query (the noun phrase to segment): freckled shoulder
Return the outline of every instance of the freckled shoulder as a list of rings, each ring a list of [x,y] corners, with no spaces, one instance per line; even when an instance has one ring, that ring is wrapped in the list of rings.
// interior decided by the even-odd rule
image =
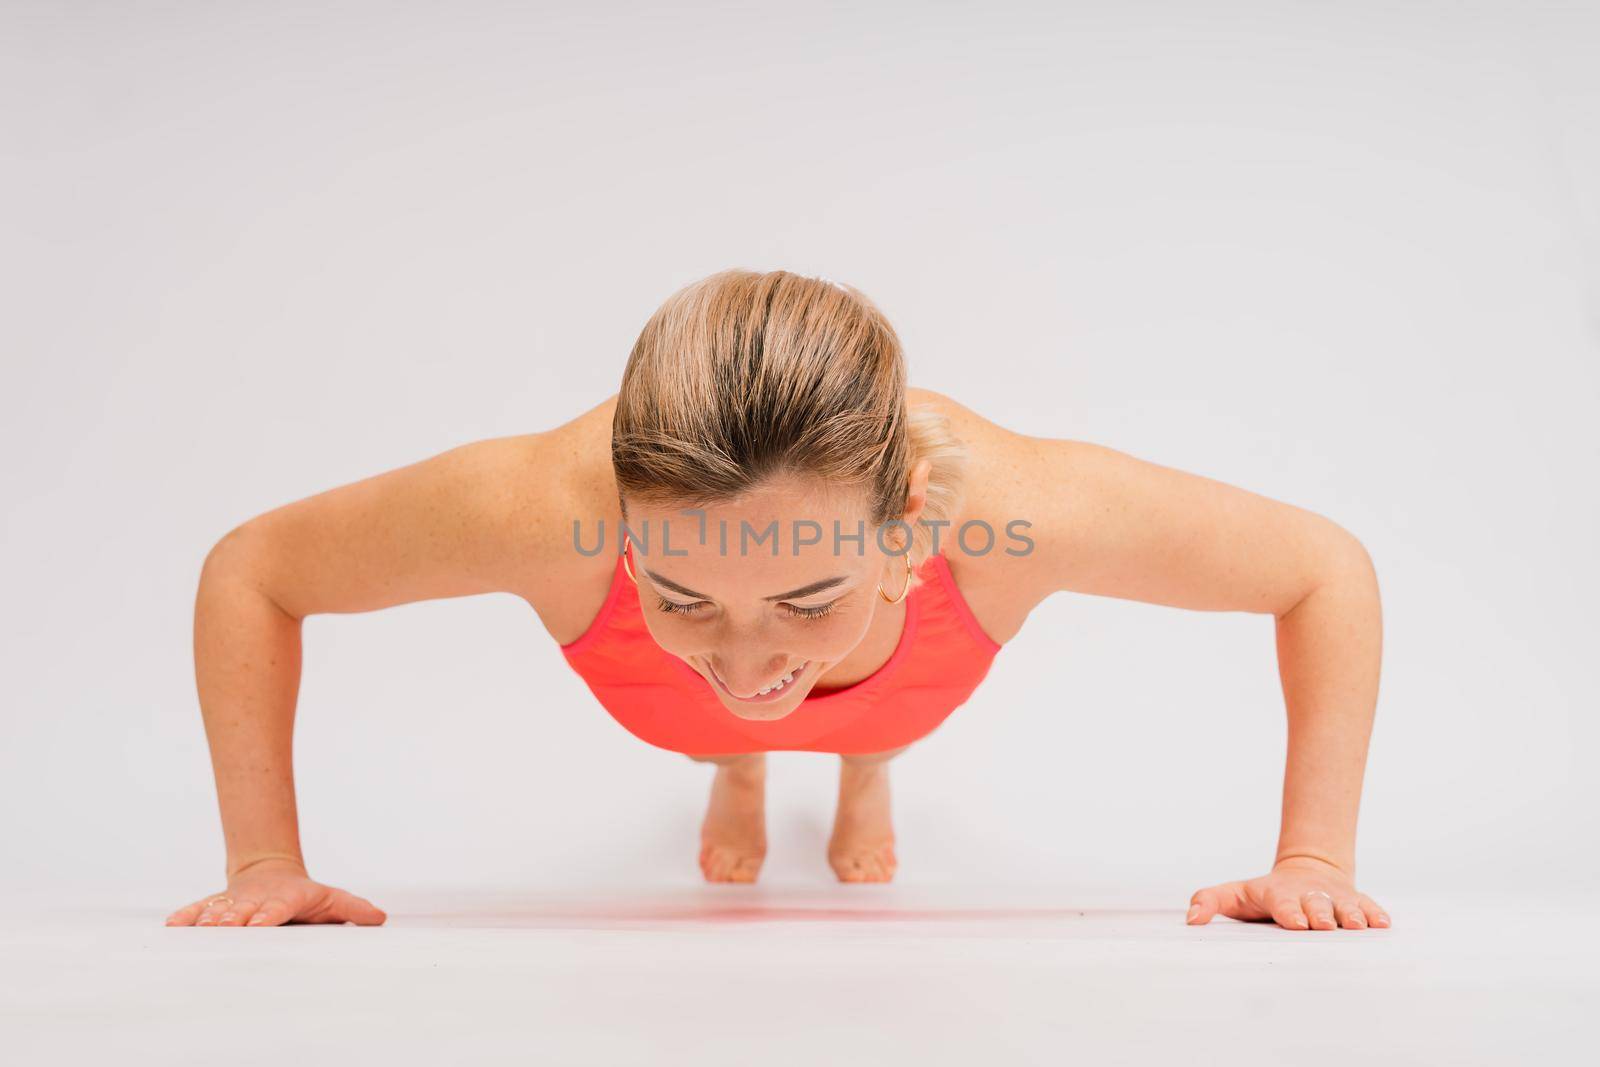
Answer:
[[[1016,635],[1028,615],[1045,594],[1037,589],[1021,557],[1007,554],[1006,549],[1025,551],[1028,545],[1008,533],[1008,522],[1030,519],[1029,506],[1039,488],[1021,478],[1022,458],[1031,454],[1033,439],[1005,428],[941,393],[912,387],[907,392],[909,404],[930,406],[947,416],[954,433],[968,446],[968,461],[961,505],[938,541],[958,587],[986,634],[1002,645]],[[960,536],[962,525],[970,523],[984,523],[993,533],[993,545],[984,551],[989,539],[983,525],[971,525],[964,541]],[[1013,527],[1014,533],[1037,540],[1041,532],[1037,527]]]
[[[616,397],[612,396],[563,425],[525,437],[530,455],[537,456],[534,476],[545,480],[529,497],[538,503],[529,509],[528,527],[537,562],[523,571],[518,592],[533,607],[546,629],[559,645],[579,638],[596,616],[608,595],[616,562],[615,547],[620,514],[610,453],[611,429]],[[584,556],[573,544],[573,522],[579,522],[583,544],[591,549],[599,536],[600,524],[604,522],[605,550],[596,555]]]

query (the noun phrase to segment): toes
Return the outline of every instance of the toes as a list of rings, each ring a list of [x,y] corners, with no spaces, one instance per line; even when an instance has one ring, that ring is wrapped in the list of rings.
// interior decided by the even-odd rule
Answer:
[[[707,844],[702,849],[700,857],[700,865],[703,873],[708,881],[720,881],[726,865],[721,849]]]
[[[765,856],[708,845],[703,847],[700,856],[700,866],[705,879],[710,882],[755,882]]]
[[[1368,924],[1359,901],[1353,898],[1341,902],[1335,905],[1335,913],[1341,926],[1346,929],[1365,929]]]
[[[892,846],[886,846],[873,856],[878,877],[874,880],[888,882],[892,880],[897,867],[897,861]]]
[[[834,854],[830,856],[830,864],[841,882],[856,883],[878,883],[891,881],[897,868],[897,860],[891,846],[875,851],[846,854]]]
[[[752,884],[756,879],[759,871],[760,861],[751,856],[740,856],[732,865],[728,875],[728,881]]]

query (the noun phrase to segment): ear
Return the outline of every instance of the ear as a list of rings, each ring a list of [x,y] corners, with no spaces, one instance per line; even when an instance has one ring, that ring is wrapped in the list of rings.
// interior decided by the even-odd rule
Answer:
[[[901,518],[913,530],[926,507],[928,482],[931,474],[932,461],[924,457],[914,465],[908,480],[908,492],[906,510]]]

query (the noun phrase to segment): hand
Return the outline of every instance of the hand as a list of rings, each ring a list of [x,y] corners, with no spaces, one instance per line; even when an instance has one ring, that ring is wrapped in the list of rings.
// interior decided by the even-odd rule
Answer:
[[[1387,928],[1392,924],[1389,916],[1375,901],[1355,889],[1351,876],[1331,863],[1304,857],[1293,857],[1277,862],[1270,874],[1247,881],[1228,882],[1196,891],[1186,920],[1189,925],[1205,925],[1216,913],[1244,921],[1274,921],[1286,930]]]
[[[166,926],[273,926],[289,923],[354,923],[360,925],[382,925],[388,916],[364,898],[311,880],[302,865],[292,860],[274,858],[247,865],[232,876],[224,893],[212,894],[178,910],[166,919]]]

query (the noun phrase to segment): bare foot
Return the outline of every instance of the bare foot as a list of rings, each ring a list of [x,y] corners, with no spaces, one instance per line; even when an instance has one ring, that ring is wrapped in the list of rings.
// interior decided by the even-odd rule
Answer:
[[[712,882],[755,882],[767,849],[764,812],[766,762],[764,753],[755,753],[746,758],[718,765],[701,834],[702,840],[699,862],[706,880]]]
[[[837,814],[828,852],[829,863],[842,882],[889,882],[897,868],[890,808],[890,789],[887,761],[864,765],[842,760]]]

